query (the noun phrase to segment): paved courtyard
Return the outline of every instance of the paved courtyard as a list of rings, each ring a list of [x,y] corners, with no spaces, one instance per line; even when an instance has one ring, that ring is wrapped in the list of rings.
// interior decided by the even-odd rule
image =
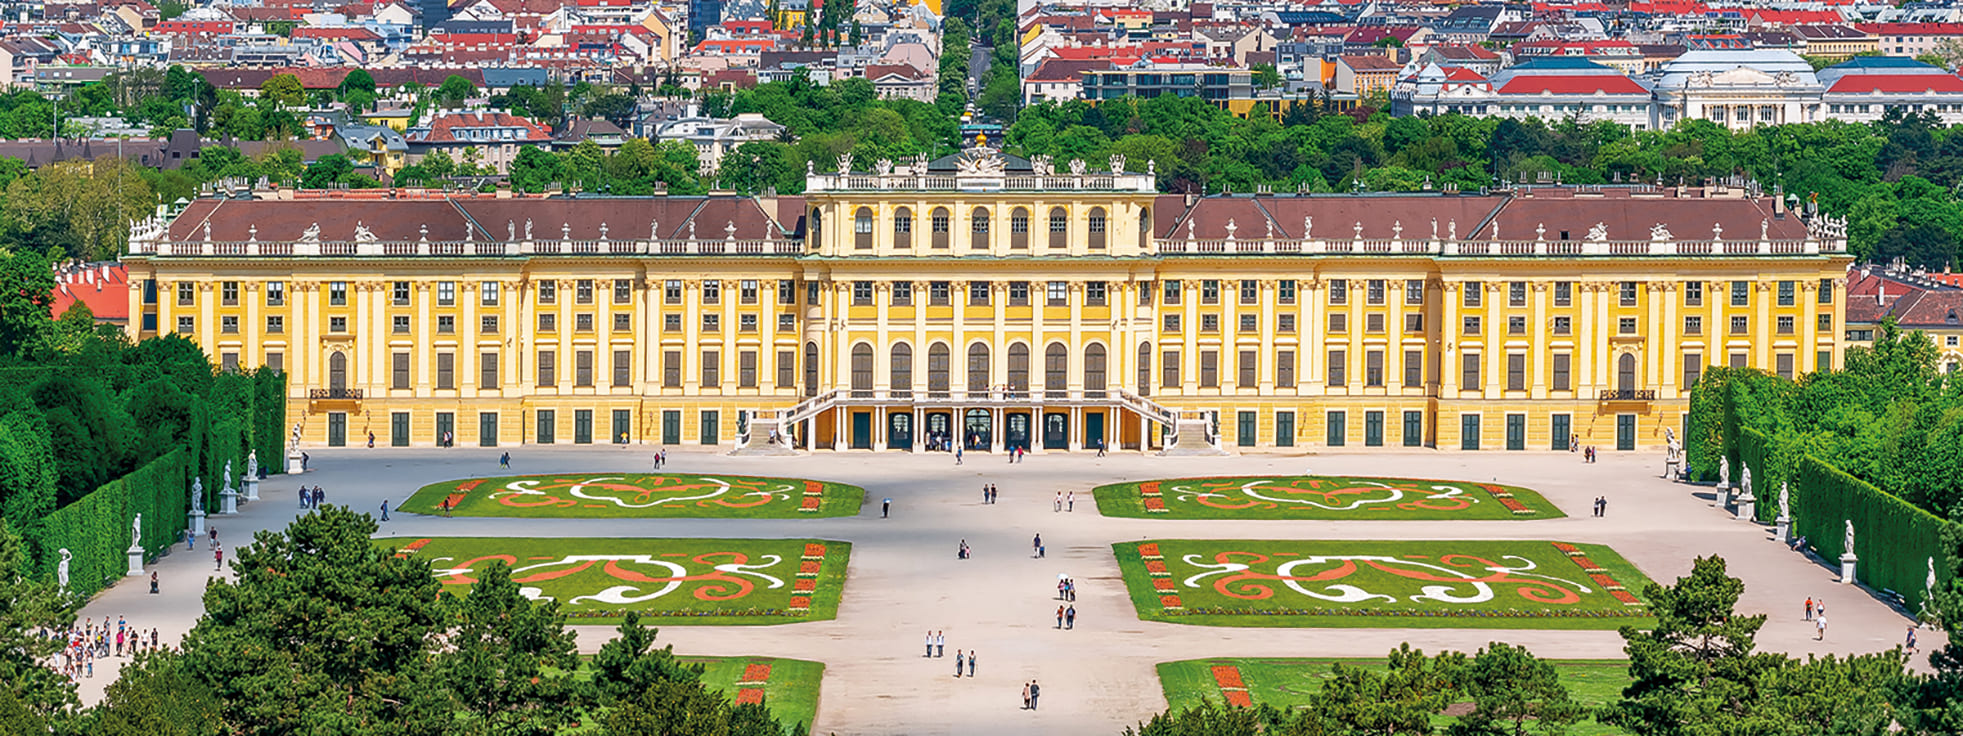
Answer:
[[[1165,707],[1153,667],[1157,662],[1208,657],[1380,657],[1404,640],[1426,650],[1473,650],[1493,640],[1520,644],[1547,658],[1620,658],[1622,641],[1614,631],[1323,629],[1234,629],[1138,621],[1109,545],[1147,538],[1352,539],[1549,539],[1610,545],[1654,580],[1668,582],[1688,572],[1693,556],[1720,554],[1747,586],[1741,610],[1771,615],[1759,638],[1760,648],[1799,655],[1880,651],[1901,643],[1908,619],[1859,588],[1834,583],[1837,572],[1786,549],[1764,528],[1713,509],[1706,489],[1666,482],[1658,454],[1607,454],[1593,466],[1568,453],[1375,452],[1334,455],[1165,458],[1132,454],[1032,456],[1013,466],[1000,455],[970,454],[960,467],[946,454],[823,453],[792,458],[738,458],[673,450],[666,470],[791,476],[854,483],[867,488],[868,500],[859,516],[827,519],[592,519],[444,518],[394,514],[379,534],[408,539],[432,536],[820,538],[854,543],[837,620],[764,627],[663,626],[658,641],[688,655],[762,655],[823,661],[827,666],[814,733],[871,734],[1115,733]],[[1544,521],[1188,521],[1100,518],[1088,491],[1113,481],[1215,475],[1312,473],[1494,481],[1536,489],[1570,516]],[[459,477],[528,473],[648,470],[651,448],[594,447],[310,450],[313,470],[300,478],[273,476],[237,517],[211,517],[227,547],[243,544],[254,531],[285,526],[299,511],[295,490],[300,483],[325,487],[328,502],[373,512],[388,498],[392,508],[424,484]],[[100,594],[80,615],[95,618],[123,616],[174,644],[201,614],[200,592],[214,565],[203,542],[193,554],[180,547],[159,562],[163,593],[153,597],[133,579]],[[1078,580],[1076,630],[1053,629],[1058,574]],[[1823,643],[1799,610],[1808,594],[1827,602],[1832,627]],[[952,677],[953,650],[985,652],[974,679]],[[922,636],[928,630],[945,631],[947,658],[923,659]],[[1021,711],[1020,688],[1030,678],[1044,686],[1041,711]],[[94,703],[115,674],[113,665],[82,684],[83,700]],[[581,626],[580,649],[593,652],[612,634],[609,626]],[[1075,513],[1051,511],[1057,490],[1076,491]],[[1588,504],[1600,494],[1609,498],[1607,518],[1592,518]],[[980,488],[990,482],[1001,488],[997,505],[982,505]],[[1040,532],[1049,551],[1045,559],[1031,555],[1031,538]],[[1924,648],[1942,646],[1940,633],[1921,632]],[[956,547],[965,538],[974,558],[957,560]],[[500,472],[497,457],[510,450],[513,469]],[[892,498],[892,519],[879,518],[883,498]]]

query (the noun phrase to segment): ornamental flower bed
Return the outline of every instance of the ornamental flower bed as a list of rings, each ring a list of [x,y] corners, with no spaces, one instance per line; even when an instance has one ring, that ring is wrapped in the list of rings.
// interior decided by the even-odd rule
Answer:
[[[703,475],[664,473],[562,473],[451,480],[424,486],[403,503],[399,510],[408,513],[487,517],[558,518],[801,518],[857,515],[865,494],[861,487],[806,479],[717,474]]]
[[[1251,696],[1237,667],[1230,665],[1218,665],[1210,669],[1225,701],[1230,705],[1236,707],[1252,707]]]
[[[1450,480],[1332,476],[1224,476],[1157,480],[1110,484],[1092,490],[1101,513],[1111,516],[1210,519],[1289,519],[1322,520],[1350,519],[1421,520],[1549,518],[1562,517],[1560,511],[1532,490],[1504,485]]]

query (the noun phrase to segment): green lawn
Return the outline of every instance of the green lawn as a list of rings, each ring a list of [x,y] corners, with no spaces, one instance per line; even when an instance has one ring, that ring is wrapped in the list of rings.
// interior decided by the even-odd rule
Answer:
[[[445,481],[424,486],[398,508],[404,512],[433,515],[446,513],[442,505],[450,504],[450,516],[557,518],[813,518],[857,515],[864,499],[865,489],[852,485],[802,479],[727,475],[604,473],[593,472],[473,478]]]
[[[445,589],[460,593],[476,580],[471,574],[496,561],[507,562],[528,598],[557,600],[572,623],[611,623],[625,610],[638,610],[652,626],[679,625],[776,624],[835,619],[851,544],[824,540],[728,539],[490,538],[438,537],[409,540],[393,539],[382,543],[427,561]]]
[[[1114,517],[1186,519],[1429,520],[1549,519],[1563,517],[1563,513],[1533,490],[1512,486],[1462,481],[1334,476],[1250,476],[1168,479],[1119,483],[1097,487],[1092,491],[1101,514]]]
[[[744,688],[739,686],[750,666],[764,664],[771,666],[769,676],[761,687],[771,714],[789,730],[799,723],[809,728],[816,714],[821,681],[826,665],[816,661],[762,657],[680,657],[684,662],[704,664],[705,669],[701,680],[709,687],[721,690],[733,701]]]
[[[1610,629],[1649,622],[1639,592],[1650,580],[1608,547],[1537,541],[1147,540],[1113,545],[1127,587],[1141,619],[1200,625],[1267,627],[1490,628]]]
[[[1176,710],[1199,704],[1204,698],[1222,703],[1226,698],[1212,669],[1217,666],[1235,666],[1253,703],[1288,708],[1303,705],[1330,677],[1336,663],[1382,672],[1387,666],[1384,659],[1286,658],[1226,658],[1166,662],[1156,666],[1169,707]],[[1621,691],[1630,681],[1625,660],[1550,660],[1575,701],[1591,709],[1619,699]],[[1599,736],[1625,733],[1618,729],[1585,719],[1568,732],[1574,736]],[[1442,715],[1435,718],[1440,726],[1455,719]]]

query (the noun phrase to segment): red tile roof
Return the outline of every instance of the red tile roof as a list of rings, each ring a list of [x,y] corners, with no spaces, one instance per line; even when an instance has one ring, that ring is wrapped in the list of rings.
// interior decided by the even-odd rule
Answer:
[[[57,274],[50,313],[58,318],[76,303],[84,304],[98,321],[126,322],[128,318],[128,276],[125,267],[119,263],[94,263],[68,269]]]
[[[1950,74],[1849,74],[1840,78],[1826,91],[1837,93],[1902,93],[1906,94],[1963,93],[1963,78]]]
[[[539,125],[525,118],[502,112],[456,112],[440,115],[434,120],[426,133],[413,133],[409,138],[412,143],[472,143],[473,139],[456,137],[455,130],[462,129],[496,127],[503,128],[514,127],[522,129],[524,138],[519,139],[482,141],[488,143],[542,143],[551,141],[551,136]]]
[[[1963,23],[1865,23],[1854,25],[1860,30],[1878,35],[1897,36],[1936,35],[1963,35]]]
[[[1647,94],[1647,90],[1630,78],[1619,75],[1544,75],[1523,74],[1514,76],[1496,91],[1501,94]]]

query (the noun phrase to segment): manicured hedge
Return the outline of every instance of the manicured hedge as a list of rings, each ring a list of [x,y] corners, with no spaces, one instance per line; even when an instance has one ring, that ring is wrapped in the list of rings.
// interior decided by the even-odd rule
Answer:
[[[188,498],[188,454],[183,448],[167,453],[135,471],[105,485],[47,516],[37,533],[36,575],[54,578],[60,549],[68,549],[72,555],[70,566],[70,590],[84,596],[95,593],[126,572],[134,515],[143,514],[141,545],[150,557],[179,540],[187,524]]]
[[[1910,613],[1919,612],[1925,600],[1925,585],[1930,562],[1933,558],[1938,588],[1947,585],[1950,576],[1940,541],[1945,521],[1809,455],[1802,455],[1794,464],[1794,528],[1826,559],[1836,562],[1844,551],[1845,522],[1851,521],[1855,531],[1855,553],[1858,559],[1857,579],[1874,590],[1894,590],[1905,598]]]

